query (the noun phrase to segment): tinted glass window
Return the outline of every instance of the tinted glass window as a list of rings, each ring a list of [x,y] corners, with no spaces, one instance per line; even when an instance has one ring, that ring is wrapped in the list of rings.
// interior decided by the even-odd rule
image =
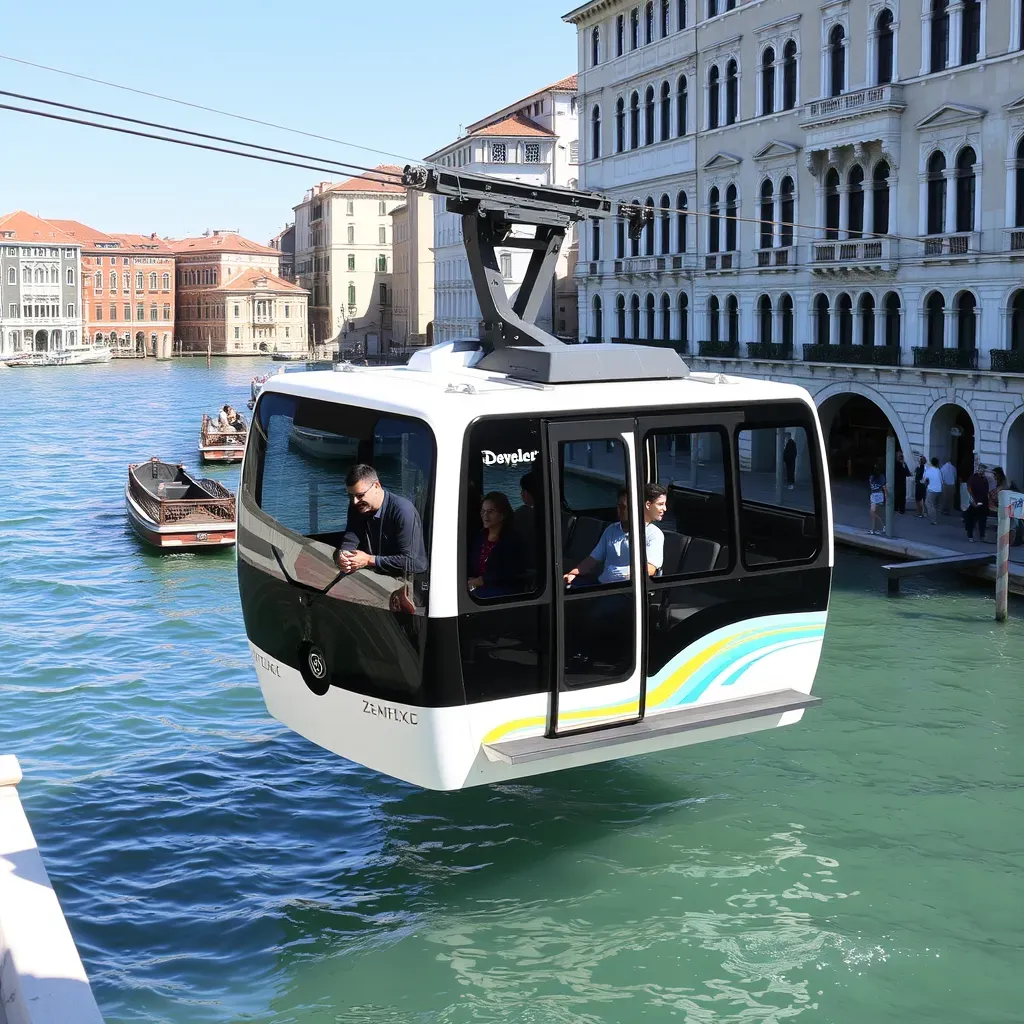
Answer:
[[[727,435],[720,428],[684,432],[660,431],[649,434],[645,442],[647,480],[661,485],[667,489],[667,509],[659,525],[664,535],[664,563],[658,577],[693,576],[728,570],[731,562],[731,519],[730,472],[727,459],[728,447]]]
[[[816,486],[817,456],[808,432],[802,425],[780,425],[740,429],[736,435],[736,454],[740,484],[740,532],[744,563],[753,569],[763,566],[812,560],[821,548],[821,520]]]

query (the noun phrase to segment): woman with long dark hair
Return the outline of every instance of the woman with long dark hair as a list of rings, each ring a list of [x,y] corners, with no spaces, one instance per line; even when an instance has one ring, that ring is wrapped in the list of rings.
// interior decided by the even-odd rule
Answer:
[[[524,569],[524,558],[522,545],[514,527],[514,513],[506,495],[496,490],[484,495],[480,507],[482,528],[471,546],[468,567],[473,576],[468,581],[469,588],[478,598],[518,592],[521,588]]]

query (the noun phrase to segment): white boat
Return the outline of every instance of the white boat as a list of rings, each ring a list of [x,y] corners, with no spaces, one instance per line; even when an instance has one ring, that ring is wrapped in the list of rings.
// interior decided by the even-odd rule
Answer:
[[[7,366],[13,368],[44,366],[56,366],[83,365],[109,362],[112,357],[112,350],[105,346],[73,346],[48,352],[32,351],[19,354],[6,361]]]
[[[291,443],[310,456],[322,459],[344,459],[356,461],[358,453],[358,439],[348,437],[312,428],[292,425],[290,433]]]

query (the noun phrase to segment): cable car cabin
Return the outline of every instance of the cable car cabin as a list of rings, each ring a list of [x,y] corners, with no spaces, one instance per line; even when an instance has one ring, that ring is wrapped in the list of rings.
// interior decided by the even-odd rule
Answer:
[[[808,393],[794,386],[691,373],[675,351],[637,345],[563,345],[534,324],[568,226],[582,219],[622,216],[636,238],[652,213],[595,194],[427,168],[407,167],[402,184],[446,198],[448,211],[460,214],[469,268],[481,314],[482,338],[417,351],[405,367],[353,368],[271,377],[257,400],[238,500],[238,572],[244,619],[267,709],[284,724],[331,751],[422,787],[451,790],[796,723],[809,705],[827,612],[832,560],[829,490],[816,411]],[[529,263],[514,299],[507,295],[496,247],[529,250]]]
[[[466,365],[482,354],[470,342],[415,353],[407,367],[356,368],[273,377],[257,402],[238,503],[238,571],[245,623],[267,708],[283,724],[339,755],[426,788],[451,790],[796,723],[808,705],[825,627],[832,563],[829,495],[816,410],[806,391],[789,385],[697,374],[678,380],[537,386]],[[374,467],[384,499],[365,536],[383,563],[344,574],[338,562],[365,479],[346,489],[346,476],[358,462]],[[403,511],[406,551],[388,560],[385,549],[396,541],[387,502]],[[302,442],[312,431],[321,441],[319,451]]]

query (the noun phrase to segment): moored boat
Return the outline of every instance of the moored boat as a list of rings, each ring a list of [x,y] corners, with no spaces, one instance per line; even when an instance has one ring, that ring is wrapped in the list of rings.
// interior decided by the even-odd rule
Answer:
[[[244,455],[247,436],[247,430],[222,430],[204,412],[202,420],[199,441],[199,449],[201,460],[206,463],[215,462],[240,462]]]
[[[6,365],[13,368],[44,366],[60,366],[83,365],[109,362],[112,356],[112,350],[105,346],[82,345],[58,349],[48,352],[32,351],[19,354],[6,361]]]
[[[193,478],[181,465],[168,464],[153,457],[147,462],[129,465],[125,497],[127,514],[132,527],[143,540],[160,549],[180,549],[217,547],[235,544],[236,530],[235,496],[217,481]]]

